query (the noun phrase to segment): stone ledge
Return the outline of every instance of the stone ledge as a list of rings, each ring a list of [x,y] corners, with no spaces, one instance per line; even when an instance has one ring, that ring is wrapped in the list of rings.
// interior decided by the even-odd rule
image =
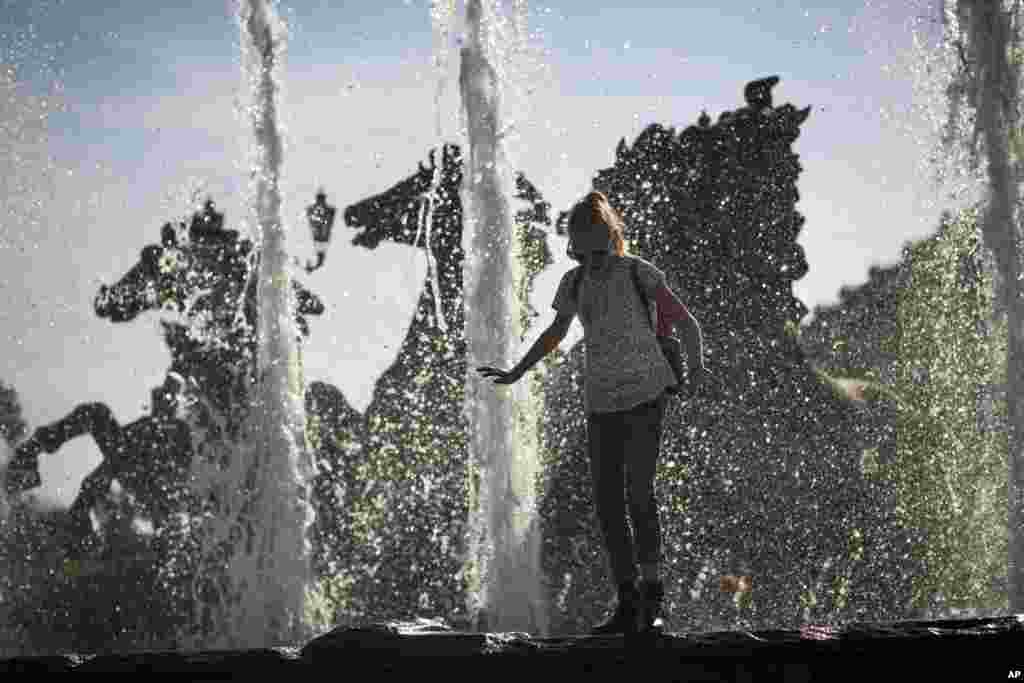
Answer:
[[[482,676],[543,676],[543,680],[581,674],[626,676],[643,672],[664,680],[749,680],[808,681],[824,677],[886,672],[897,666],[925,671],[941,664],[946,674],[962,670],[975,680],[1010,680],[1014,671],[1024,669],[1024,615],[988,619],[876,624],[864,623],[835,628],[809,626],[801,629],[744,632],[676,633],[651,636],[617,637],[572,636],[535,638],[519,633],[472,633],[453,630],[436,621],[392,622],[353,628],[339,628],[318,637],[300,648],[272,648],[235,651],[143,652],[116,654],[25,657],[0,660],[0,673],[97,672],[169,672],[225,676],[253,676],[280,673],[337,675],[354,671],[379,679],[471,678],[479,682]]]

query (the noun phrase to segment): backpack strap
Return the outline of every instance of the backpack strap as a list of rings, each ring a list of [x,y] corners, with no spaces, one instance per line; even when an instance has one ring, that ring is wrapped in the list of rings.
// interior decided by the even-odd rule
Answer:
[[[638,272],[638,261],[633,258],[631,266],[631,271],[634,282],[639,293],[646,312],[646,316],[656,333],[656,328],[654,322],[651,318],[649,300],[639,279]]]

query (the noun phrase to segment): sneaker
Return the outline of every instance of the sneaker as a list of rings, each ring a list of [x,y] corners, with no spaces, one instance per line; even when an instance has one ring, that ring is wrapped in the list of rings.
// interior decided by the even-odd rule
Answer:
[[[664,588],[662,580],[651,582],[641,580],[639,588],[639,627],[641,631],[660,631],[664,629],[664,621],[662,615],[662,604],[664,596]]]
[[[638,615],[637,608],[640,601],[640,595],[632,581],[618,585],[618,602],[615,612],[591,630],[591,635],[605,635],[633,633],[637,631],[638,623],[637,619]]]

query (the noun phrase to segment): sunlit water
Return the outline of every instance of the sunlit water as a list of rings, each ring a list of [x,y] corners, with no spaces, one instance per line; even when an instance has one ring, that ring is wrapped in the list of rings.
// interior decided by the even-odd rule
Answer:
[[[281,204],[282,136],[278,119],[279,61],[285,29],[265,0],[244,0],[239,9],[244,61],[251,89],[248,111],[253,129],[253,185],[249,206],[258,230],[259,253],[258,378],[240,440],[204,443],[199,436],[193,467],[194,487],[199,500],[210,501],[199,535],[199,583],[219,590],[205,590],[194,608],[201,627],[196,637],[200,646],[257,647],[291,642],[302,633],[303,606],[311,569],[307,531],[313,517],[308,494],[313,461],[305,439],[304,386],[299,354]],[[221,435],[232,433],[229,423],[238,415],[220,415]],[[192,430],[198,436],[207,430]]]
[[[940,193],[939,205],[959,212],[974,206],[980,208],[977,228],[986,253],[984,258],[994,264],[996,299],[984,328],[992,330],[1005,320],[1006,350],[1001,359],[1006,368],[1006,410],[1010,421],[1020,423],[1019,397],[1024,389],[1015,366],[1024,361],[1023,312],[1009,283],[1018,282],[1020,272],[1018,227],[1019,182],[1021,170],[1020,121],[1021,63],[1021,9],[1018,3],[981,0],[943,0],[917,3],[921,11],[914,33],[914,48],[905,66],[915,94],[915,110],[910,119],[925,131],[915,136],[922,149],[920,167],[933,178]],[[1009,607],[1014,612],[1023,608],[1024,568],[1021,495],[1024,490],[1024,473],[1013,437],[1009,436],[1006,460]],[[978,420],[989,428],[994,424],[991,410],[979,408]]]
[[[467,359],[466,413],[469,425],[471,462],[480,468],[481,483],[471,525],[472,557],[478,564],[479,585],[471,596],[471,610],[478,611],[481,626],[490,630],[538,632],[547,631],[539,565],[540,536],[536,527],[533,483],[537,468],[536,444],[525,434],[517,433],[514,401],[525,402],[530,398],[521,390],[515,394],[496,387],[476,374],[475,368],[481,365],[514,366],[513,345],[518,337],[519,305],[514,294],[513,213],[511,207],[514,183],[505,148],[505,129],[502,113],[502,82],[495,60],[498,37],[489,3],[469,0],[466,11],[466,43],[461,52],[460,90],[467,123],[469,153],[463,191],[467,215],[464,231],[466,248],[465,276]]]
[[[972,108],[975,117],[971,140],[973,145],[982,142],[986,164],[987,207],[980,224],[984,242],[994,255],[1001,281],[1001,297],[1007,321],[1007,411],[1011,424],[1021,425],[1024,414],[1024,309],[1020,301],[1020,245],[1018,208],[1020,199],[1021,157],[1020,104],[1022,51],[1020,3],[982,2],[975,0],[957,0],[946,4],[946,20],[967,64],[967,71],[950,90],[951,106],[963,103]],[[1007,455],[1008,485],[1008,561],[1010,610],[1024,610],[1024,457],[1021,452],[1021,437],[1011,428]]]

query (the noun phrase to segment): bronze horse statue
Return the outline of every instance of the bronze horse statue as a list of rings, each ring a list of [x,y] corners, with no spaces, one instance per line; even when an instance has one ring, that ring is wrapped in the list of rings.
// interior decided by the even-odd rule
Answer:
[[[348,563],[358,572],[352,590],[362,608],[376,615],[426,614],[432,609],[457,609],[464,601],[460,582],[468,509],[467,493],[475,486],[468,461],[466,420],[463,414],[466,356],[462,242],[464,213],[460,196],[464,167],[460,148],[446,143],[441,150],[430,151],[428,165],[420,162],[416,171],[386,191],[347,207],[342,214],[347,226],[358,231],[351,244],[373,250],[384,240],[425,250],[429,267],[416,308],[395,360],[379,378],[364,417],[365,442],[358,460],[368,473],[360,494],[350,498],[351,515],[372,519],[363,542],[354,546]],[[516,213],[518,243],[531,264],[521,286],[528,290],[537,271],[552,262],[543,226],[550,225],[550,206],[520,173],[516,180],[516,198],[527,206]],[[389,591],[379,591],[380,581],[388,582]]]
[[[223,229],[224,217],[208,199],[202,210],[175,226],[168,222],[162,227],[160,244],[149,244],[141,250],[140,260],[113,286],[102,285],[94,301],[95,314],[116,323],[129,322],[148,311],[161,310],[184,315],[186,322],[160,321],[173,359],[164,385],[153,390],[152,414],[121,427],[106,404],[98,403],[79,404],[68,416],[39,429],[17,449],[7,473],[6,488],[13,492],[39,486],[38,454],[55,452],[69,439],[89,432],[103,453],[103,462],[86,477],[71,509],[77,536],[84,537],[92,531],[88,513],[116,479],[158,528],[182,501],[180,494],[194,452],[189,427],[177,414],[180,400],[187,395],[228,415],[234,402],[245,398],[245,387],[255,374],[258,258],[249,239],[240,239],[237,231]],[[297,301],[296,320],[302,338],[308,335],[307,315],[319,315],[325,310],[319,298],[293,281]]]
[[[176,226],[166,222],[161,230],[161,243],[148,245],[141,250],[140,261],[112,286],[102,285],[94,301],[95,314],[116,323],[131,321],[144,312],[162,308],[184,313],[216,312],[226,315],[242,314],[249,325],[255,325],[258,256],[250,239],[239,239],[238,231],[224,229],[224,214],[217,211],[212,199],[207,199],[202,210],[195,213],[187,225],[182,221]],[[324,308],[320,299],[293,280],[292,285],[298,302],[296,320],[302,335],[307,336],[309,331],[305,316],[322,314]]]
[[[54,453],[69,440],[87,433],[93,437],[103,456],[101,464],[85,477],[69,511],[71,537],[78,543],[89,538],[94,530],[89,512],[106,497],[115,479],[131,496],[137,513],[152,523],[155,533],[159,533],[172,514],[185,511],[192,447],[188,425],[176,415],[181,381],[169,375],[164,384],[152,390],[151,413],[123,426],[115,419],[111,410],[105,403],[86,403],[78,406],[62,419],[36,429],[32,436],[17,447],[15,460],[20,464],[16,472],[23,480],[12,485],[12,489],[30,488],[34,478],[25,473],[38,474],[33,465],[40,452]]]

